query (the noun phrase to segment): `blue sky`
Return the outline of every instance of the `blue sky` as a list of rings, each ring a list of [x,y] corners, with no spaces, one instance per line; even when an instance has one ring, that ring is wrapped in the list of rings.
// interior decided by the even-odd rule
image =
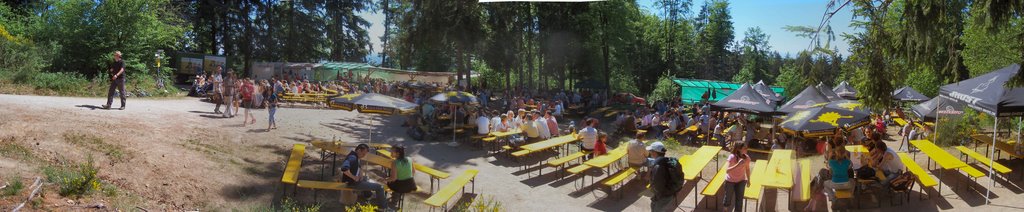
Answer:
[[[770,36],[769,43],[773,50],[778,51],[784,56],[787,54],[794,55],[800,51],[808,48],[811,43],[810,39],[799,37],[795,34],[784,30],[783,27],[788,25],[807,26],[818,26],[826,7],[827,0],[734,0],[729,2],[736,40],[742,40],[747,29],[753,27],[759,27]],[[848,8],[844,8],[841,12],[832,17],[831,25],[837,37],[833,45],[839,48],[839,52],[844,55],[849,55],[849,45],[838,36],[845,32],[850,34],[856,30],[848,26],[853,15]],[[377,11],[358,13],[372,24],[369,32],[374,51],[370,58],[376,58],[377,54],[381,48],[381,42],[379,38],[384,32],[382,25],[385,17]],[[655,0],[637,0],[642,8],[657,14],[657,9],[654,4]],[[689,17],[695,17],[704,1],[700,0],[693,0],[692,13]]]

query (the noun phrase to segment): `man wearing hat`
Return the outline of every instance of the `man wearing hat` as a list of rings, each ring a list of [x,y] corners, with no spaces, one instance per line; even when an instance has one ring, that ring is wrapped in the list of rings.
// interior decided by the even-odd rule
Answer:
[[[651,181],[650,188],[653,194],[651,198],[651,211],[659,212],[662,211],[669,211],[670,205],[673,203],[678,192],[678,188],[682,183],[682,179],[671,179],[672,175],[668,172],[674,171],[669,167],[674,166],[678,168],[678,161],[672,158],[665,157],[667,150],[662,142],[655,142],[646,148],[651,158],[651,171],[650,176]]]

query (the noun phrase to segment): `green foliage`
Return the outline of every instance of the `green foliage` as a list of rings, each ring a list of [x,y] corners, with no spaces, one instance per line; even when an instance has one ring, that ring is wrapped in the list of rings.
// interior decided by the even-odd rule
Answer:
[[[51,70],[76,72],[90,77],[106,71],[106,64],[110,63],[109,57],[115,51],[122,51],[126,63],[128,75],[148,73],[146,64],[153,60],[153,52],[157,49],[175,49],[185,31],[183,22],[176,14],[169,0],[130,0],[108,1],[73,0],[61,1],[52,0],[41,2],[33,8],[33,13],[40,14],[27,19],[30,26],[29,32],[34,41],[41,43],[55,43],[63,47],[55,54]]]
[[[345,209],[346,212],[373,212],[377,211],[378,207],[375,205],[369,204],[357,203],[356,205],[350,206],[346,206]]]
[[[24,146],[19,144],[12,140],[2,139],[0,145],[0,155],[7,158],[17,159],[25,161],[28,161],[35,158],[35,156],[30,149]]]
[[[81,197],[90,193],[101,189],[101,184],[99,180],[96,176],[98,168],[94,166],[91,156],[87,162],[78,164],[61,166],[49,166],[42,168],[48,182],[57,184],[59,187],[59,195],[67,197]]]
[[[789,97],[793,97],[803,90],[806,87],[803,76],[797,69],[795,65],[787,65],[782,67],[779,74],[776,78],[776,85],[783,87],[785,91],[785,96]]]
[[[679,92],[680,90],[677,84],[672,81],[672,77],[666,73],[660,77],[654,89],[649,96],[645,99],[650,102],[661,100],[670,100],[674,98],[679,96]]]
[[[904,84],[913,88],[918,91],[927,96],[933,97],[938,95],[938,91],[940,86],[942,85],[938,77],[935,72],[929,68],[925,67],[921,67],[908,71],[910,72],[907,76]]]
[[[477,198],[472,202],[465,203],[454,208],[452,211],[457,212],[500,212],[504,210],[504,207],[500,201],[496,201],[493,197],[488,197],[486,198]]]
[[[77,73],[63,72],[57,72],[51,73],[49,72],[37,73],[30,83],[37,88],[53,90],[59,93],[77,95],[82,94],[84,89],[89,82],[83,75]]]
[[[306,205],[300,203],[296,201],[291,198],[286,197],[282,199],[280,207],[276,208],[272,206],[259,206],[247,209],[246,211],[267,212],[316,212],[321,210],[322,204],[320,203]],[[346,207],[346,211],[353,211],[348,209],[352,206]],[[368,211],[374,211],[373,209]],[[232,211],[238,211],[237,209]]]
[[[962,54],[964,59],[964,64],[970,72],[970,76],[977,76],[1006,66],[1015,63],[1019,63],[1022,57],[1021,46],[1017,44],[1019,37],[1024,31],[1024,18],[1018,17],[1011,19],[1009,22],[1000,24],[999,31],[993,32],[986,29],[985,23],[978,21],[984,15],[985,10],[972,8],[971,11],[972,16],[969,17],[965,27],[961,41],[965,47]]]
[[[733,27],[728,2],[723,0],[706,1],[702,6],[697,18],[695,26],[697,33],[696,39],[697,43],[697,51],[701,58],[698,59],[703,65],[705,69],[698,73],[704,73],[700,78],[705,79],[725,80],[734,73],[725,72],[728,68],[725,59],[729,53],[728,49],[734,38]],[[723,72],[728,74],[713,74]]]
[[[12,179],[16,179],[4,188],[0,190],[0,197],[11,196],[19,194],[24,187],[23,181],[22,183],[18,178],[14,178]]]
[[[957,117],[950,116],[948,117],[940,117],[937,131],[939,135],[933,140],[939,145],[946,146],[957,145],[961,145],[963,142],[971,140],[970,136],[978,133],[979,126],[983,126],[987,123],[991,123],[990,119],[984,114],[970,108],[966,107],[963,116]]]

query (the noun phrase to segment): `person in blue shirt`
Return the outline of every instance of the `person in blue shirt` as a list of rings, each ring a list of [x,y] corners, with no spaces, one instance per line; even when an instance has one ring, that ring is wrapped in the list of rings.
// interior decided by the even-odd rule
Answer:
[[[371,182],[369,180],[364,173],[361,172],[360,159],[364,158],[369,151],[369,146],[366,144],[359,144],[356,148],[347,155],[341,167],[341,181],[347,184],[347,186],[356,190],[373,192],[375,194],[373,203],[382,209],[387,207],[386,203],[387,195],[382,185],[377,183]]]
[[[832,175],[832,179],[823,183],[824,189],[830,201],[835,201],[835,194],[834,190],[841,190],[852,189],[853,185],[849,178],[849,171],[851,167],[850,153],[845,150],[847,149],[837,145],[831,148],[830,154],[826,154],[827,165]]]

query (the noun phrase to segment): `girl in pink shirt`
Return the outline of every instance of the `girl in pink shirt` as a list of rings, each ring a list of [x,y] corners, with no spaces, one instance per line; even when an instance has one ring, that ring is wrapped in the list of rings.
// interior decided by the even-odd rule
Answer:
[[[733,206],[734,211],[741,211],[743,207],[743,196],[749,176],[749,172],[750,158],[747,154],[747,147],[745,143],[741,142],[735,142],[731,149],[731,153],[727,160],[728,162],[727,172],[725,186],[726,191],[723,205],[727,207]]]

